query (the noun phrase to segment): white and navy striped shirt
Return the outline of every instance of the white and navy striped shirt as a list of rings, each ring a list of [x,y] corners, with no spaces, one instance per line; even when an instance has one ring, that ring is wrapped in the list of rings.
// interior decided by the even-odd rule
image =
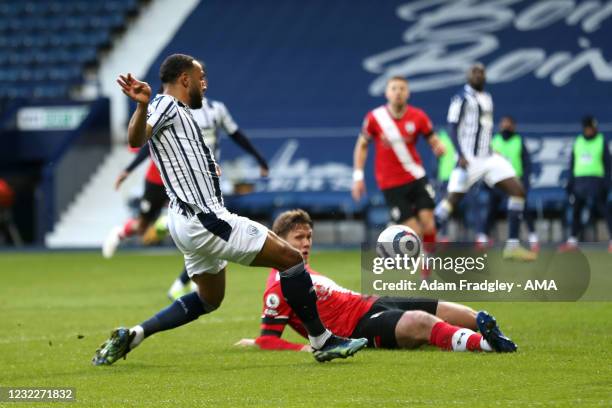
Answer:
[[[457,140],[463,154],[467,159],[478,156],[488,156],[491,154],[490,145],[494,127],[493,118],[493,102],[490,94],[486,92],[479,92],[475,90],[470,86],[466,84],[461,92],[453,97],[451,101],[448,113],[447,120],[450,126],[457,125]]]
[[[180,101],[169,95],[158,94],[149,104],[147,115],[147,124],[151,126],[153,130],[149,143],[152,158],[160,171],[165,188],[171,202],[185,203],[198,208],[207,214],[223,208],[223,201],[213,152],[207,145],[190,109]]]
[[[224,104],[221,102],[204,98],[202,102],[202,108],[191,110],[193,116],[199,127],[205,142],[214,153],[218,161],[219,159],[219,130],[223,129],[229,136],[238,130],[238,126],[235,122]]]

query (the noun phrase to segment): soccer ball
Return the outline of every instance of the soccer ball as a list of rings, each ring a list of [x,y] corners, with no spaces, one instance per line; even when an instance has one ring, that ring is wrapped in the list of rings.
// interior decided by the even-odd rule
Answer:
[[[412,257],[416,257],[420,256],[422,244],[420,239],[414,230],[404,225],[393,225],[386,228],[379,236],[377,240],[376,249],[377,255],[385,258],[390,257],[394,258],[396,255]]]

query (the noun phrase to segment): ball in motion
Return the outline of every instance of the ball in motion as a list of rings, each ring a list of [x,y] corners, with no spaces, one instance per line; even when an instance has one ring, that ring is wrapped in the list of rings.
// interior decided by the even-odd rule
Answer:
[[[420,238],[410,227],[403,225],[393,225],[386,228],[379,236],[377,240],[376,249],[377,255],[381,257],[395,257],[399,255],[403,257],[405,255],[409,257],[416,257],[420,256],[422,244]]]

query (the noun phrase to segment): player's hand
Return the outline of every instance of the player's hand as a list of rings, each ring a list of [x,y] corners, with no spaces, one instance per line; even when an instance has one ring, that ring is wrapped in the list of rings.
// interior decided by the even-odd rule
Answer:
[[[443,155],[446,151],[446,149],[444,145],[441,141],[438,140],[432,147],[432,150],[436,157],[439,157]]]
[[[353,181],[352,191],[351,191],[353,199],[356,201],[360,200],[362,196],[364,196],[366,192],[366,188],[365,183],[363,180]]]
[[[460,168],[466,169],[468,165],[468,161],[462,156],[460,156],[457,163]]]
[[[247,347],[249,347],[256,346],[255,339],[243,338],[234,344],[234,346]]]
[[[125,171],[124,171],[120,173],[115,182],[115,190],[118,190],[127,177],[128,177],[129,173]]]
[[[215,171],[216,169],[216,173],[218,177],[221,177],[222,171],[221,172],[221,168],[218,164],[214,165],[216,166]]]
[[[300,351],[305,352],[309,352],[309,353],[313,351],[311,346],[309,345],[304,345],[301,349]]]
[[[269,176],[269,169],[266,167],[260,166],[260,176],[264,178]]]
[[[135,101],[139,103],[147,104],[151,97],[152,92],[151,88],[148,83],[139,80],[135,78],[128,72],[127,76],[121,75],[117,78],[117,82],[121,88],[123,93]]]

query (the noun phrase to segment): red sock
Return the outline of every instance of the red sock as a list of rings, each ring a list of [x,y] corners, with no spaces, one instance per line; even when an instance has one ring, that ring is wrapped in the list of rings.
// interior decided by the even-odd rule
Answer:
[[[431,253],[435,252],[436,235],[436,231],[434,228],[433,232],[423,234],[424,249],[426,253]]]
[[[491,351],[490,347],[483,339],[481,334],[472,331],[472,330],[451,325],[445,322],[438,322],[433,327],[430,336],[429,343],[446,350],[461,351]]]
[[[134,219],[128,219],[123,226],[121,231],[119,235],[121,239],[123,239],[131,236],[135,234],[136,230],[136,225],[137,221]]]

